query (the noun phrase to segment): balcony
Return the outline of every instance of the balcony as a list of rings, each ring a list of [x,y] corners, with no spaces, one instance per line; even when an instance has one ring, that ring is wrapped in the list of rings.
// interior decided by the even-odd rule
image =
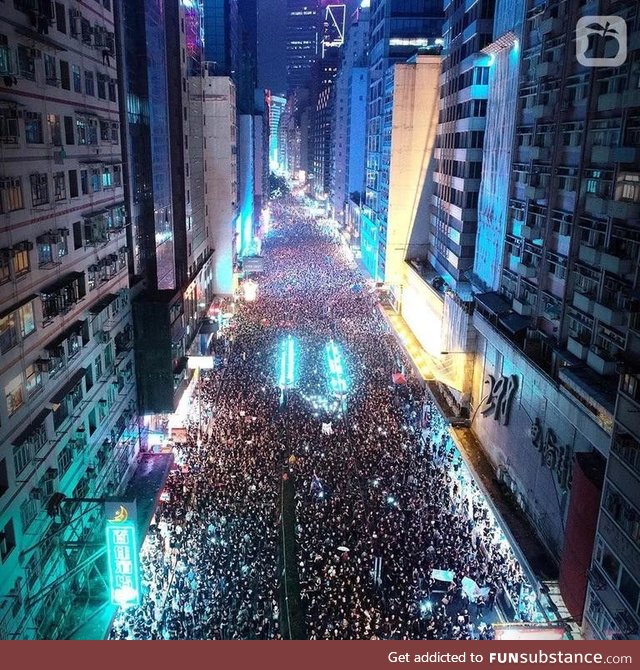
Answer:
[[[573,296],[573,300],[572,303],[574,307],[586,313],[591,313],[594,307],[595,303],[594,298],[584,293],[576,291]]]
[[[598,302],[596,302],[593,309],[593,316],[603,323],[609,326],[620,326],[624,324],[625,320],[625,313],[616,307],[611,307]]]
[[[616,362],[610,357],[608,353],[599,347],[595,346],[588,351],[587,360],[587,365],[600,375],[607,376],[614,375],[616,371]]]
[[[553,106],[550,104],[540,104],[530,107],[529,109],[532,117],[536,119],[547,117],[552,115],[553,111]]]
[[[606,203],[606,213],[612,217],[625,220],[640,218],[640,204],[632,201],[616,200],[608,200]]]
[[[538,268],[532,265],[528,265],[520,261],[517,266],[517,271],[520,276],[527,278],[532,278],[536,276],[538,271]]]
[[[542,240],[542,228],[539,226],[530,226],[526,225],[521,227],[521,237],[529,241],[538,240]]]
[[[599,146],[592,146],[591,161],[597,163],[636,163],[640,158],[640,153],[635,147],[621,147]]]
[[[536,74],[537,78],[552,77],[558,76],[560,70],[559,68],[559,64],[554,62],[543,62],[538,65],[536,70]]]
[[[513,301],[513,310],[522,316],[530,316],[532,313],[532,306],[523,300],[515,299]]]
[[[539,200],[543,199],[547,197],[547,191],[544,187],[528,185],[525,189],[525,195],[527,199],[534,200]]]
[[[606,200],[595,195],[596,194],[588,193],[585,199],[585,210],[591,214],[597,216],[602,216],[606,215],[607,204],[607,200]]]
[[[622,94],[618,93],[605,93],[598,96],[597,105],[597,111],[608,111],[618,109],[622,106]]]
[[[580,341],[573,336],[569,336],[567,342],[567,348],[569,352],[578,358],[585,361],[589,352],[589,345]]]
[[[622,276],[629,274],[633,268],[633,263],[632,259],[621,257],[610,251],[603,251],[600,255],[600,263],[603,269],[615,275]]]
[[[530,146],[528,149],[528,153],[530,160],[539,160],[546,161],[550,160],[551,151],[549,147],[539,146]]]
[[[579,260],[591,266],[596,267],[600,266],[601,251],[594,247],[585,244],[581,244],[579,248]]]
[[[558,33],[562,27],[562,23],[561,19],[557,18],[550,17],[540,23],[539,30],[540,35],[546,35],[552,33]]]

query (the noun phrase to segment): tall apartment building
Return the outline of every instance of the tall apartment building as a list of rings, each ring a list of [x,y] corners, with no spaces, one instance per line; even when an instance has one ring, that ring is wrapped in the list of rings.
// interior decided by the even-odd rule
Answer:
[[[366,199],[362,214],[361,246],[363,262],[371,277],[379,281],[386,281],[387,236],[391,145],[391,133],[393,125],[393,108],[391,103],[394,93],[394,65],[405,61],[420,51],[426,53],[439,53],[442,46],[442,30],[443,20],[442,3],[438,0],[419,0],[410,3],[409,11],[402,0],[372,0],[370,11],[369,91],[368,95]]]
[[[346,33],[346,41],[342,51],[342,59],[335,83],[335,99],[332,122],[332,163],[330,187],[333,209],[338,219],[344,222],[344,212],[347,201],[352,193],[364,194],[366,145],[366,124],[368,80],[369,7],[362,7],[351,16],[349,28]]]
[[[584,611],[585,634],[596,637],[637,638],[640,572],[636,527],[639,516],[637,399],[635,393],[637,357],[635,326],[640,198],[637,150],[640,101],[638,97],[638,3],[567,0],[496,2],[494,37],[486,52],[494,55],[490,63],[488,124],[492,141],[485,148],[478,220],[478,241],[473,281],[478,288],[473,319],[477,341],[471,405],[474,419],[471,426],[502,480],[528,515],[546,547],[559,563],[559,584],[568,609],[579,621]],[[626,20],[628,54],[624,63],[609,67],[585,67],[576,57],[575,29],[581,17],[616,14]],[[614,57],[618,42],[593,35],[587,40],[586,57]],[[496,133],[512,124],[513,145],[500,148]],[[511,155],[509,184],[504,183],[504,156]],[[506,104],[492,110],[494,95]]]
[[[65,637],[72,634],[83,613],[91,611],[90,585],[96,559],[95,544],[103,542],[102,509],[79,501],[63,508],[76,522],[66,526],[48,504],[54,492],[75,500],[121,494],[139,448],[129,280],[129,248],[124,201],[116,43],[112,1],[3,2],[0,20],[0,266],[0,381],[3,391],[0,407],[0,639]]]
[[[461,285],[467,282],[466,274],[473,266],[475,246],[477,209],[482,163],[489,71],[489,65],[494,55],[481,52],[492,40],[493,30],[494,0],[479,0],[475,3],[447,0],[445,4],[444,43],[444,56],[441,79],[440,109],[434,180],[436,184],[427,259],[450,287],[469,294]]]
[[[287,99],[281,96],[271,94],[269,98],[269,125],[270,129],[269,148],[269,162],[272,171],[278,169],[280,165],[280,159],[281,149],[279,140],[280,122],[287,100]]]

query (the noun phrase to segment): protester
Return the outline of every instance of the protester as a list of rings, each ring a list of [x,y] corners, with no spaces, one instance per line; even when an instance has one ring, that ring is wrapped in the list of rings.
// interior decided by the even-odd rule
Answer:
[[[188,443],[178,448],[177,461],[184,465],[172,471],[167,484],[168,500],[160,506],[141,555],[145,590],[142,606],[118,613],[111,633],[115,639],[272,639],[280,637],[280,583],[282,574],[280,489],[283,473],[295,482],[298,575],[308,637],[312,639],[490,639],[501,614],[529,621],[538,617],[535,599],[520,566],[485,501],[452,444],[443,419],[424,397],[424,390],[378,308],[375,292],[367,286],[336,230],[310,216],[299,201],[272,203],[273,228],[263,245],[266,261],[256,301],[239,303],[234,320],[220,348],[225,353],[226,367],[201,377],[197,391],[201,406],[191,413]],[[338,396],[329,382],[327,347],[332,341],[339,354],[347,392]],[[295,343],[295,375],[281,386],[279,344],[291,335]]]

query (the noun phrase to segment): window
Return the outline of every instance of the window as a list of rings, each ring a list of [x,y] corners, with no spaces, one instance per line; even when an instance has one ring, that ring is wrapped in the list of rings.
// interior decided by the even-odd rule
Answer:
[[[59,240],[57,246],[57,252],[58,258],[62,258],[68,254],[68,229],[60,229],[60,233]]]
[[[39,500],[29,496],[21,505],[20,509],[23,532],[26,531],[37,516],[41,506]]]
[[[103,169],[102,180],[102,184],[103,188],[107,189],[108,188],[112,188],[113,185],[111,169],[106,166]]]
[[[19,74],[25,78],[30,80],[35,81],[35,56],[36,50],[26,47],[22,45],[18,45],[18,66]]]
[[[3,108],[0,108],[0,143],[5,144],[17,144],[19,137],[19,130],[18,117],[16,109],[12,107],[7,107]]]
[[[85,145],[83,144],[93,145],[98,143],[98,123],[97,119],[81,117],[77,117],[76,120],[76,126],[78,137],[78,144]]]
[[[18,336],[19,328],[17,315],[15,312],[1,319],[0,320],[0,353],[5,354],[18,344]]]
[[[74,250],[82,249],[83,245],[82,222],[80,221],[76,221],[73,225],[73,230]]]
[[[41,113],[25,111],[24,116],[26,142],[32,144],[38,144],[43,143],[43,135],[42,118]]]
[[[30,270],[29,249],[30,243],[24,243],[18,247],[14,247],[13,252],[13,266],[15,275],[19,277],[29,272]]]
[[[77,170],[68,170],[69,192],[69,197],[74,198],[78,197],[79,193],[78,186],[78,175]]]
[[[17,177],[11,177],[9,178],[0,178],[0,213],[4,213],[18,210],[24,208],[22,191],[21,178]]]
[[[67,472],[71,464],[72,460],[72,451],[71,447],[67,444],[62,450],[58,456],[57,463],[60,478]]]
[[[57,2],[55,4],[56,26],[58,31],[66,34],[67,30],[65,9],[63,3]]]
[[[112,102],[116,102],[117,100],[116,85],[116,81],[112,79],[109,79],[108,84],[108,90],[109,100]]]
[[[5,386],[5,393],[8,413],[10,417],[17,412],[25,403],[25,398],[23,386],[23,380],[22,373],[13,379],[10,383]]]
[[[26,387],[27,395],[30,397],[36,393],[42,388],[43,382],[42,373],[36,365],[32,364],[27,367],[25,374],[26,380]]]
[[[621,572],[619,588],[620,593],[633,610],[637,612],[639,597],[640,599],[640,588],[636,582],[626,569],[623,568]]]
[[[58,85],[57,72],[56,61],[55,57],[45,52],[43,59],[44,60],[45,78],[47,84],[56,86]]]
[[[9,254],[2,253],[0,256],[0,285],[7,283],[11,280],[11,262]]]
[[[80,171],[81,189],[82,195],[87,195],[89,192],[88,172],[86,169]]]
[[[53,174],[54,190],[54,201],[61,201],[66,199],[66,183],[64,170]]]
[[[47,117],[47,123],[49,131],[49,136],[51,143],[55,146],[62,146],[62,139],[60,119],[59,115],[49,114]]]
[[[21,334],[23,339],[25,338],[36,330],[34,309],[32,301],[21,307],[18,311],[20,322]]]
[[[97,73],[97,94],[99,99],[105,100],[107,95],[106,90],[107,76],[101,73]]]
[[[40,267],[45,267],[53,263],[53,245],[50,243],[38,243],[37,246],[38,258],[38,262]]]
[[[61,88],[65,90],[70,90],[71,88],[70,68],[68,62],[60,59],[60,78]]]
[[[122,184],[122,170],[121,166],[117,165],[113,167],[113,181],[114,187],[120,187]]]
[[[74,92],[78,93],[82,93],[82,88],[81,71],[79,66],[74,65],[72,66],[73,88]]]
[[[91,191],[95,193],[101,190],[101,172],[100,168],[91,168]]]
[[[86,95],[91,96],[95,96],[95,86],[94,73],[91,71],[85,71],[85,91]]]
[[[49,203],[48,176],[42,172],[30,175],[32,205],[35,207]]]
[[[64,119],[65,141],[65,144],[70,145],[75,144],[74,123],[73,117],[65,116]]]
[[[615,199],[619,201],[623,201],[635,203],[640,203],[640,174],[622,173],[617,178]]]
[[[95,360],[94,364],[95,368],[96,375],[96,379],[100,379],[102,377],[103,373],[103,372],[102,358],[100,354]]]
[[[15,547],[15,534],[13,521],[9,520],[8,522],[0,532],[0,561],[5,561]]]

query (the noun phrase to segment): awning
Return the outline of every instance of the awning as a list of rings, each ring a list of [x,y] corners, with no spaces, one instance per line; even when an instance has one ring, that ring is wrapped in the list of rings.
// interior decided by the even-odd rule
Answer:
[[[0,319],[10,315],[11,314],[25,305],[29,303],[38,297],[36,294],[31,294],[17,303],[13,305],[8,309],[0,312]]]
[[[499,318],[499,321],[504,327],[508,331],[512,334],[515,335],[527,329],[531,323],[530,317],[521,316],[515,312]]]
[[[79,385],[86,373],[86,368],[81,368],[76,372],[70,378],[51,399],[51,403],[58,404],[62,402],[67,395]]]
[[[55,292],[71,283],[75,280],[82,278],[84,276],[82,272],[76,272],[72,272],[60,278],[55,282],[49,285],[42,289],[41,293],[47,295]]]
[[[108,294],[92,306],[89,310],[91,314],[95,315],[99,314],[109,307],[112,303],[118,299],[118,294]]]
[[[73,335],[80,335],[84,325],[84,321],[78,320],[73,325],[66,329],[59,335],[50,342],[45,345],[44,348],[49,351],[57,349],[67,340]]]
[[[511,309],[510,304],[505,300],[503,296],[496,292],[495,291],[475,295],[475,299],[477,303],[488,311],[497,316],[498,316],[508,313]]]
[[[10,442],[15,446],[20,446],[26,442],[33,435],[38,431],[44,422],[47,416],[51,413],[51,409],[43,409],[29,424],[27,428],[24,430],[15,438]]]

